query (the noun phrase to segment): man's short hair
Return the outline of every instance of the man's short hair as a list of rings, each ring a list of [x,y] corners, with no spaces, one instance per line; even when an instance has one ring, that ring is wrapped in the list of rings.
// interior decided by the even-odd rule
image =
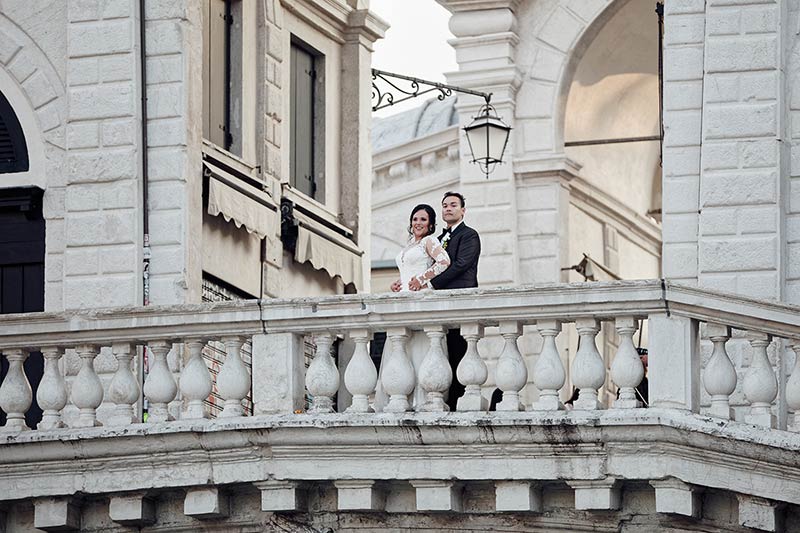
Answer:
[[[448,197],[452,196],[455,197],[459,198],[461,205],[462,208],[466,207],[465,206],[465,197],[460,193],[452,191],[448,191],[443,195],[442,202]]]

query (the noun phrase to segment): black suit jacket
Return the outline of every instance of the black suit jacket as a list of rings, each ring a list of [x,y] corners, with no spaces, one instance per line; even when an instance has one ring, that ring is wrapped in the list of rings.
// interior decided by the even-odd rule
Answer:
[[[451,261],[450,266],[442,273],[432,279],[430,284],[436,289],[449,289],[478,287],[478,264],[481,248],[480,238],[476,230],[467,226],[462,222],[451,234],[446,249]]]

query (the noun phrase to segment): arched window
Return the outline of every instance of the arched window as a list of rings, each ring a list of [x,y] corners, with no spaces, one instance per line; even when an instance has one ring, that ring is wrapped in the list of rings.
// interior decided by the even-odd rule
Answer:
[[[0,173],[5,173],[24,172],[29,170],[29,163],[27,147],[21,125],[13,109],[4,95],[0,91]]]

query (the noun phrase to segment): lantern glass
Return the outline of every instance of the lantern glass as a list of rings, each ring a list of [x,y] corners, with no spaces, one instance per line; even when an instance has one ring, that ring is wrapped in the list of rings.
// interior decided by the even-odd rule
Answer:
[[[491,106],[485,106],[471,124],[464,128],[472,155],[473,161],[479,163],[488,173],[493,165],[502,161],[511,128],[504,123],[495,113]]]

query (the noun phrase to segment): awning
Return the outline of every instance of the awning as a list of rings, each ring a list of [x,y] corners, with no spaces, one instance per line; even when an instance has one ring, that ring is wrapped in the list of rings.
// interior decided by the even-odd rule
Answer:
[[[331,277],[339,276],[345,284],[353,283],[359,291],[362,287],[362,277],[361,252],[347,239],[314,224],[314,222],[296,214],[298,221],[298,234],[294,259],[300,263],[309,262],[316,270],[326,270]]]
[[[243,227],[250,233],[256,235],[261,239],[277,235],[278,231],[279,218],[276,212],[218,180],[212,174],[209,178],[209,191],[208,214],[215,216],[222,216],[227,222],[232,222],[238,227]]]

